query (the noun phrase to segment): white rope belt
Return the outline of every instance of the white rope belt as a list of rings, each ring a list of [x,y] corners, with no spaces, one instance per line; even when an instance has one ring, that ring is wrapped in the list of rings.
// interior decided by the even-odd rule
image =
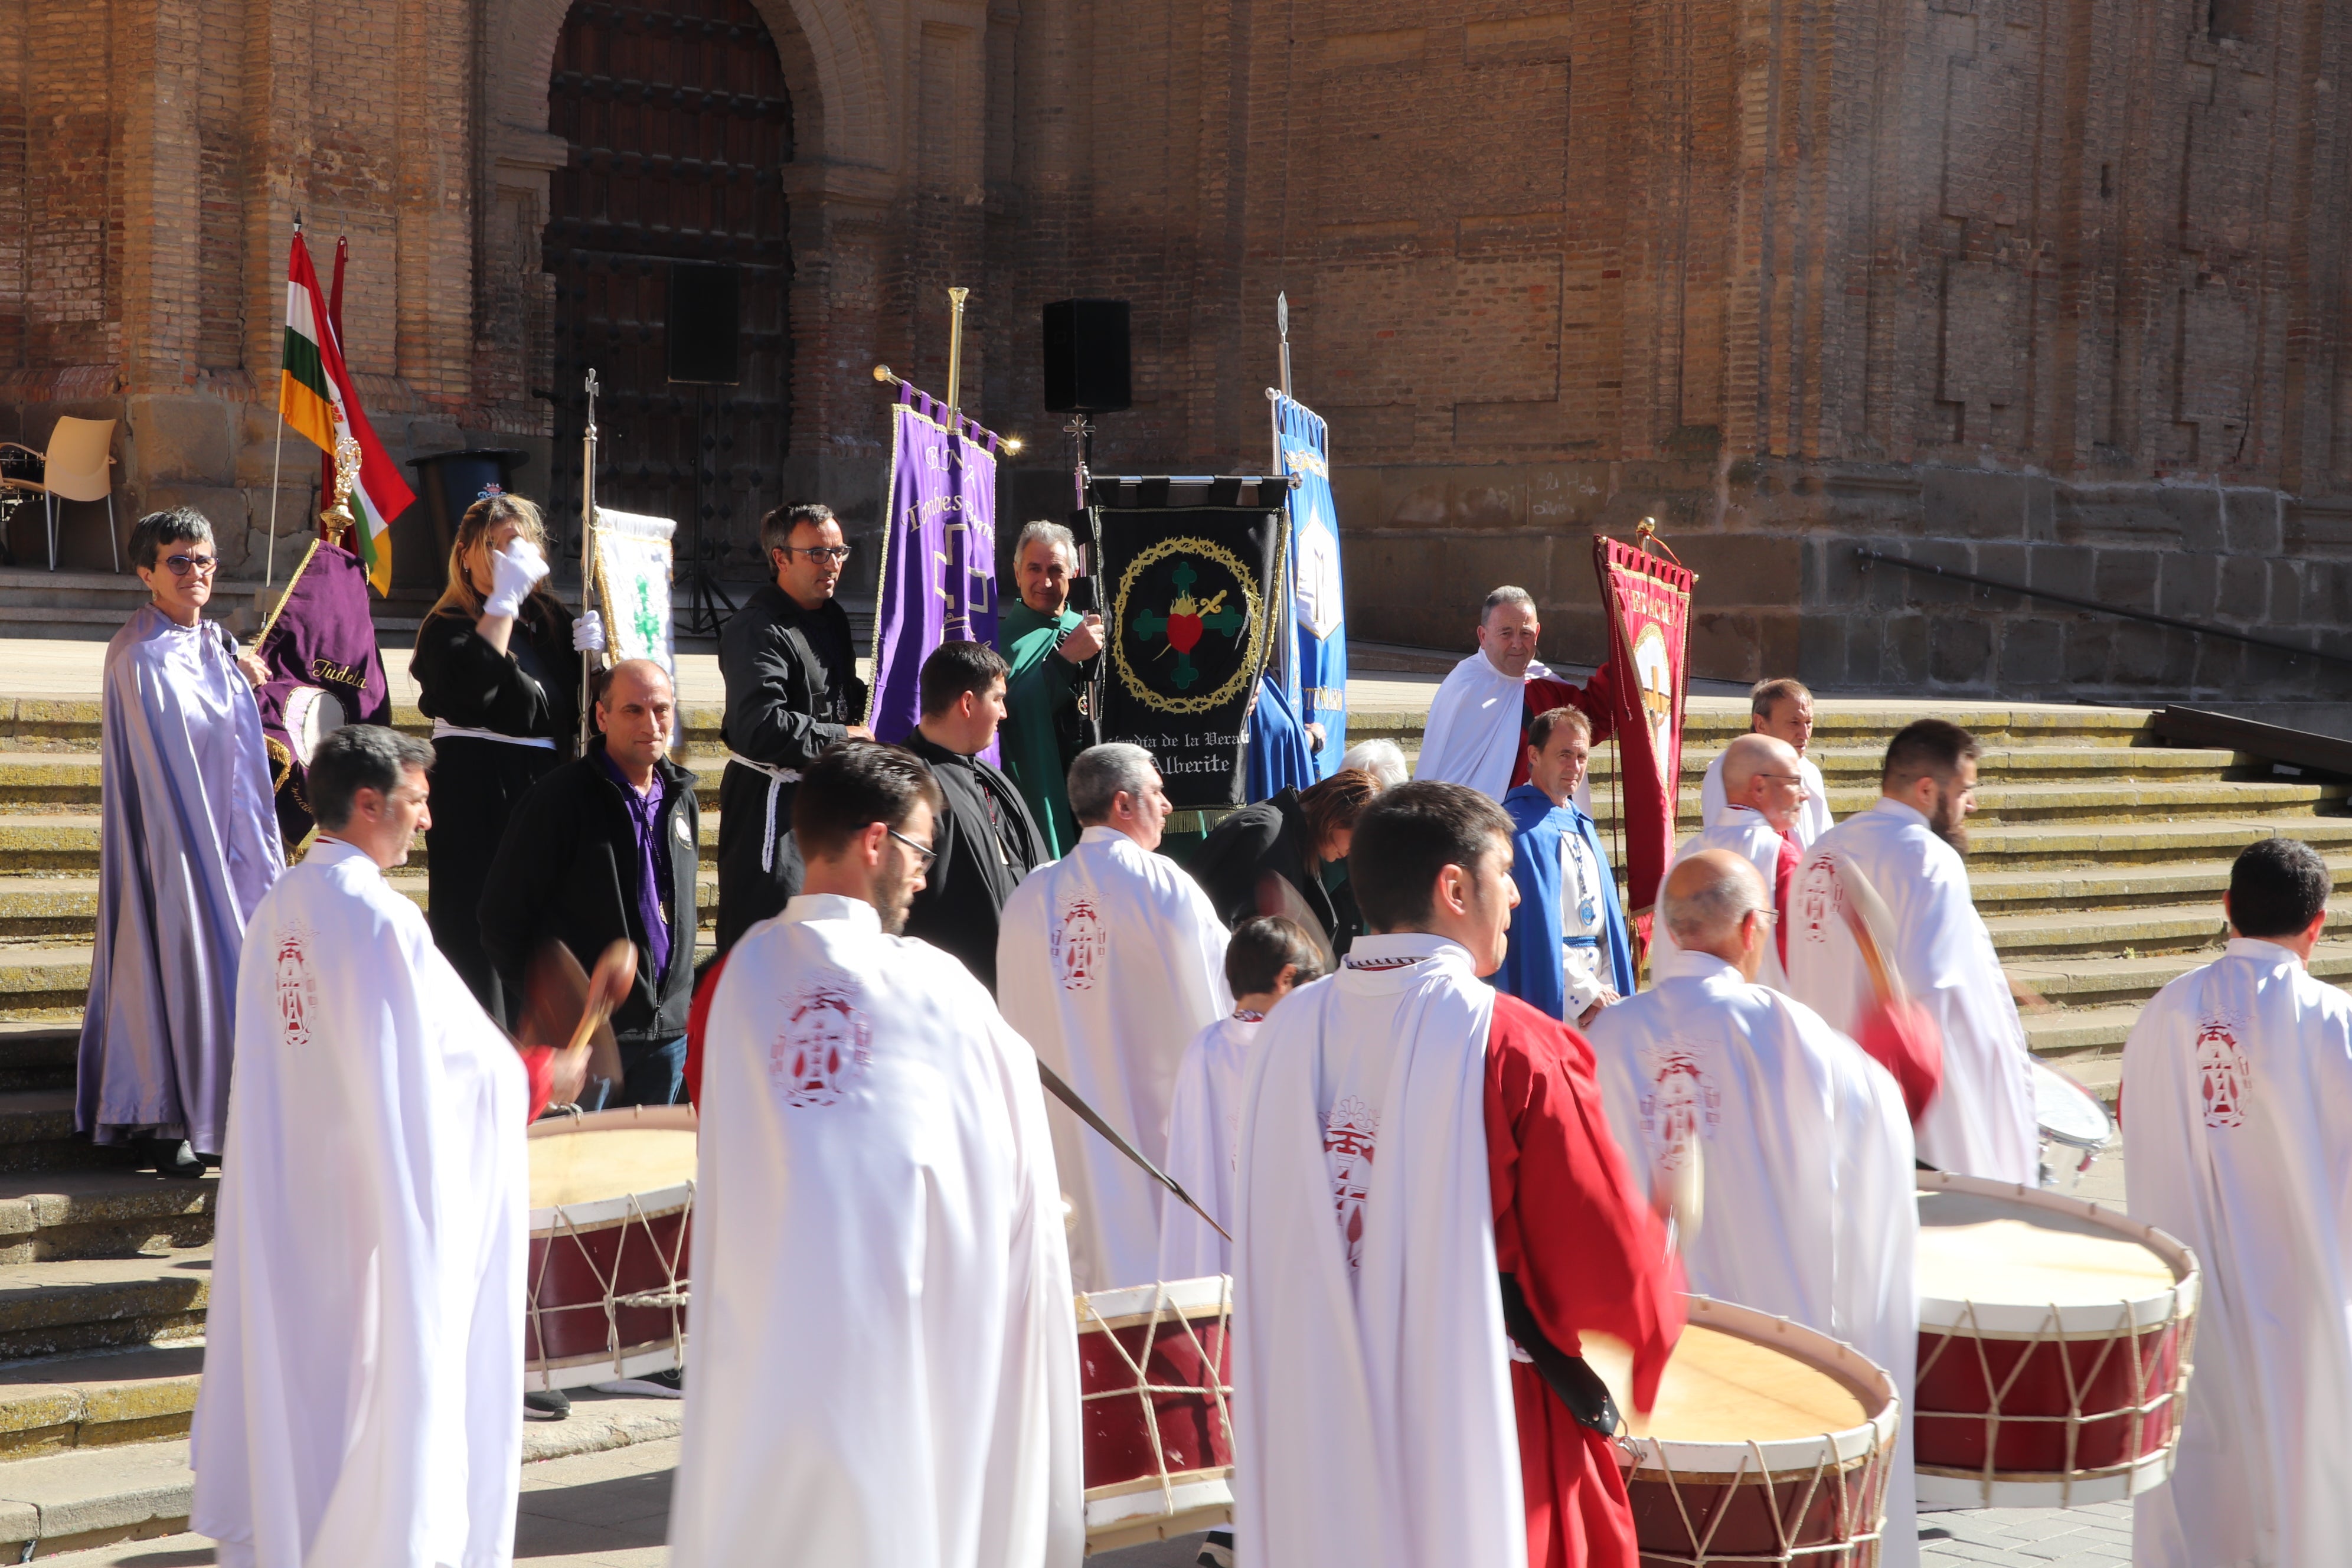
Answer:
[[[537,749],[555,750],[555,742],[551,738],[517,736],[485,729],[457,726],[437,719],[433,723],[432,737],[435,741],[449,738],[478,739]]]
[[[753,761],[731,751],[727,753],[729,762],[767,776],[769,780],[765,806],[765,828],[762,845],[761,866],[763,872],[772,872],[776,837],[776,814],[781,785],[786,783],[797,784],[803,777],[798,770]]]

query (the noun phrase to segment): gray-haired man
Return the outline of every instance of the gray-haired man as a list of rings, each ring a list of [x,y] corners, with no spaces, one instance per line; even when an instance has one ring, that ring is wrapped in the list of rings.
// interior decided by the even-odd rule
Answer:
[[[850,550],[829,507],[804,504],[771,510],[761,521],[761,541],[773,579],[753,594],[720,633],[719,663],[727,699],[721,735],[729,753],[720,788],[717,947],[722,954],[749,926],[778,913],[801,887],[802,860],[790,837],[793,801],[801,774],[828,747],[845,738],[872,738],[863,723],[867,689],[856,674],[856,655],[847,616],[835,596]]]
[[[1079,836],[1066,790],[1066,771],[1089,741],[1087,721],[1076,700],[1106,641],[1100,616],[1080,614],[1067,606],[1077,560],[1075,539],[1068,528],[1045,521],[1025,524],[1015,547],[1015,574],[1020,598],[1001,608],[996,646],[1007,662],[1006,715],[1000,730],[1000,763],[1020,790],[1045,840],[1048,857],[1060,857],[1073,847]]]

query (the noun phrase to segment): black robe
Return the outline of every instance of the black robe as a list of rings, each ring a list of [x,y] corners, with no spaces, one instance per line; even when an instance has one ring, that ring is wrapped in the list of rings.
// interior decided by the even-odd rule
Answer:
[[[1052,858],[1019,790],[1005,773],[977,758],[955,752],[929,740],[919,731],[907,739],[906,746],[930,765],[947,800],[947,810],[934,825],[935,857],[927,872],[927,887],[913,900],[905,931],[954,954],[993,994],[995,989],[997,942],[1002,909],[1026,873]]]

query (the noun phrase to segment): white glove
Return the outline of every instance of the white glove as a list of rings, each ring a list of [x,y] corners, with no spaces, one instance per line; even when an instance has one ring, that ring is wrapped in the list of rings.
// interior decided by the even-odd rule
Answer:
[[[572,631],[572,646],[575,652],[602,653],[606,650],[606,638],[600,614],[593,608],[585,610],[574,620]]]
[[[549,574],[550,567],[535,545],[518,536],[502,551],[491,555],[495,584],[483,607],[485,616],[511,617],[517,615],[532,587]]]

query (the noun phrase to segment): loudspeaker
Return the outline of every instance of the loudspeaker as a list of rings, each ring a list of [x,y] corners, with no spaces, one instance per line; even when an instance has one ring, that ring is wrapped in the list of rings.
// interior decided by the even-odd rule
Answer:
[[[1046,303],[1044,308],[1044,387],[1045,406],[1049,411],[1100,413],[1128,410],[1131,404],[1129,301],[1117,300],[1080,299]]]
[[[740,384],[740,271],[734,265],[677,262],[671,264],[667,326],[667,380],[672,383],[730,385]]]

